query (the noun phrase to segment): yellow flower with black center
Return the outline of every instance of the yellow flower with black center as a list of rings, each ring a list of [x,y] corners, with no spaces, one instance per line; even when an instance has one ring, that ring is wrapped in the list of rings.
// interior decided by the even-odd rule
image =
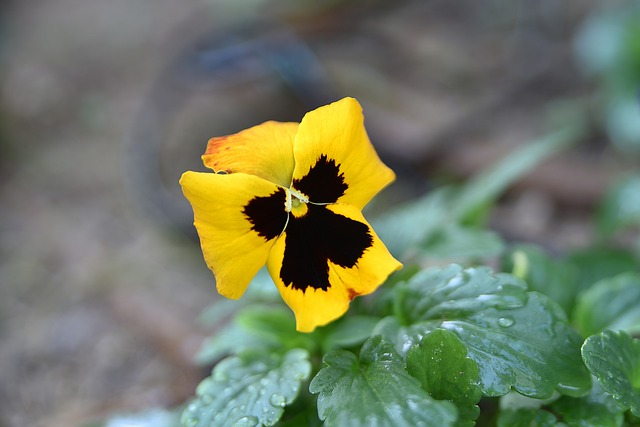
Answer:
[[[362,208],[381,190],[395,179],[395,173],[381,162],[367,136],[361,107],[354,98],[346,98],[308,113],[300,123],[267,122],[232,135],[211,139],[203,156],[204,164],[217,173],[185,172],[180,181],[184,194],[193,207],[194,219],[205,260],[215,276],[219,293],[231,299],[240,298],[257,272],[266,264],[270,274],[284,300],[294,312],[298,330],[308,332],[343,315],[354,297],[371,293],[402,265],[391,255],[361,213]]]

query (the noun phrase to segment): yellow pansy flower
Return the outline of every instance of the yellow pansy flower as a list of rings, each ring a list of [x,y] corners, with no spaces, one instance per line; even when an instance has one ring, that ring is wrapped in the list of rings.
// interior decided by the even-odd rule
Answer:
[[[240,298],[255,275],[265,264],[283,299],[294,312],[298,330],[308,332],[343,315],[354,297],[371,293],[402,265],[393,257],[360,212],[371,198],[395,179],[395,173],[381,162],[367,136],[361,107],[354,98],[346,98],[307,113],[300,123],[267,122],[232,135],[210,139],[202,161],[217,173],[185,172],[180,181],[184,194],[193,207],[194,221],[207,265],[214,273],[219,294],[234,299]]]

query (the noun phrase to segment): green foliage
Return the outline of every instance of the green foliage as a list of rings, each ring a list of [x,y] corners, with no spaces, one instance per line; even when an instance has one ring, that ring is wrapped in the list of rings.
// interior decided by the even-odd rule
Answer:
[[[466,227],[470,225],[478,226],[482,224],[486,211],[506,189],[541,162],[574,143],[579,138],[583,131],[580,126],[572,126],[547,135],[511,153],[464,186],[440,188],[413,202],[392,210],[386,214],[371,221],[374,228],[391,252],[400,257],[422,246],[430,250],[429,241],[435,241],[442,255],[464,258],[469,256],[466,247],[473,247],[472,256],[478,255],[478,234],[484,233],[489,236],[488,244],[492,251],[498,253],[502,245],[501,240],[491,232]],[[480,252],[481,259],[490,255]],[[457,240],[462,237],[463,241]]]
[[[197,397],[187,406],[182,416],[182,426],[195,427],[215,426],[224,427],[254,427],[259,425],[272,426],[280,419],[286,406],[290,405],[299,394],[301,385],[310,376],[311,368],[308,351],[298,349],[293,349],[281,356],[274,353],[245,353],[241,356],[236,356],[225,359],[216,365],[211,376],[202,381],[197,388]]]
[[[638,20],[640,12],[637,2],[627,2],[595,14],[586,22],[578,39],[578,55],[587,69],[600,79],[602,95],[604,99],[603,113],[607,130],[614,143],[624,151],[638,152],[640,141],[640,126],[632,114],[637,114],[637,106],[634,101],[634,93],[640,80],[640,42],[639,44],[640,27]]]
[[[640,82],[640,4],[636,1],[604,3],[602,10],[597,10],[584,24],[576,40],[577,56],[586,71],[598,78],[600,84],[598,97],[601,102],[600,109],[605,129],[615,146],[625,153],[640,153],[640,121],[638,117],[640,110],[636,96],[637,89]]]
[[[557,427],[564,426],[564,424],[560,424],[554,415],[544,410],[536,408],[520,408],[516,409],[508,409],[501,411],[497,423],[497,427]]]
[[[370,337],[373,330],[379,321],[379,317],[360,315],[345,317],[336,322],[336,324],[325,328],[327,332],[324,336],[322,343],[322,347],[325,352],[338,348],[348,348],[354,346],[360,345]]]
[[[569,314],[576,296],[576,289],[574,285],[576,278],[576,272],[572,265],[552,258],[540,248],[530,245],[520,245],[515,247],[503,261],[503,270],[508,271],[513,271],[515,275],[525,281],[528,285],[529,290],[540,292],[548,296],[560,305]]]
[[[515,425],[519,426],[542,425],[578,427],[618,427],[623,425],[624,416],[623,411],[610,395],[603,390],[596,380],[588,395],[580,397],[560,396],[555,396],[545,401],[526,398],[512,394],[505,396],[501,402],[502,410],[499,417],[498,425],[510,426]]]
[[[458,411],[458,417],[457,426],[475,426],[474,420],[478,417],[480,410],[477,404],[482,396],[482,392],[478,386],[479,378],[478,368],[475,362],[467,356],[466,348],[456,335],[444,329],[438,329],[426,335],[420,344],[410,349],[406,359],[408,372],[420,381],[423,389],[436,399],[441,400],[450,400],[456,404]]]
[[[408,374],[404,360],[394,349],[392,345],[383,341],[380,337],[374,337],[363,345],[359,359],[352,353],[342,350],[330,353],[322,359],[326,365],[311,382],[310,391],[318,394],[318,411],[320,418],[325,421],[325,426],[349,426],[412,427],[417,425],[439,427],[451,426],[456,417],[455,408],[450,403],[435,401],[420,387],[420,382]]]
[[[455,204],[454,189],[449,187],[436,190],[411,203],[399,207],[377,218],[371,220],[372,226],[392,254],[402,257],[425,241],[442,227],[451,222],[456,222],[450,216],[451,207]]]
[[[488,268],[463,269],[459,266],[453,265],[443,269],[427,269],[418,274],[398,291],[398,307],[403,319],[389,318],[382,321],[377,331],[396,344],[401,353],[405,353],[431,330],[443,328],[454,332],[466,346],[470,356],[478,365],[480,372],[480,385],[485,395],[496,396],[505,394],[513,387],[522,394],[542,398],[550,396],[555,389],[571,395],[580,395],[588,390],[590,383],[588,374],[580,359],[581,338],[569,325],[564,314],[554,302],[539,293],[527,292],[524,282],[508,274],[492,274]]]
[[[551,411],[561,417],[564,422],[569,426],[592,427],[618,427],[623,425],[624,416],[623,411],[615,402],[612,397],[602,389],[596,380],[589,395],[579,398],[574,398],[565,396],[555,401],[548,406]]]
[[[575,322],[578,329],[582,332],[583,336],[590,336],[606,329],[617,330],[626,330],[632,333],[640,333],[640,273],[624,273],[614,277],[602,280],[584,293],[578,301],[575,311]]]
[[[605,331],[600,334],[589,337],[585,342],[582,348],[582,356],[586,365],[605,391],[612,395],[613,399],[624,409],[629,408],[634,416],[640,416],[640,340],[634,339],[626,332]]]
[[[574,291],[576,295],[585,291],[601,280],[606,279],[627,272],[634,271],[638,271],[640,265],[635,257],[630,251],[622,249],[616,249],[605,247],[594,247],[580,250],[571,253],[566,257],[565,262],[573,266],[576,276],[575,290]]]
[[[496,233],[483,229],[453,225],[449,225],[434,232],[420,247],[421,252],[434,259],[441,259],[459,261],[491,258],[500,255],[504,248],[504,244],[502,240]]]
[[[313,350],[316,344],[313,335],[299,333],[295,329],[295,322],[289,311],[283,305],[273,306],[260,305],[246,306],[238,312],[232,323],[223,328],[219,333],[206,339],[197,357],[197,361],[201,364],[211,363],[228,354],[239,354],[248,350],[281,351],[285,349],[302,348]]]
[[[640,226],[640,174],[636,174],[624,178],[615,183],[608,192],[599,209],[597,220],[597,225],[599,230],[602,234],[606,235],[625,230],[631,226]]]

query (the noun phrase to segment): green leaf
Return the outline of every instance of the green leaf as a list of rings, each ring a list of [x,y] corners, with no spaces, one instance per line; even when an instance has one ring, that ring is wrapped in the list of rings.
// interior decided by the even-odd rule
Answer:
[[[464,227],[456,225],[449,225],[433,233],[421,247],[425,254],[432,258],[456,261],[482,259],[498,256],[504,250],[504,243],[500,237],[494,232],[470,227]]]
[[[219,299],[203,310],[198,319],[201,324],[214,326],[222,322],[236,312],[251,304],[262,303],[274,303],[282,300],[280,295],[270,276],[266,267],[263,267],[256,275],[240,300],[233,300],[225,298]]]
[[[397,320],[383,319],[374,331],[395,343],[399,351],[404,354],[431,330],[443,328],[454,332],[466,346],[470,357],[478,364],[482,390],[486,395],[495,396],[506,394],[512,386],[523,395],[545,399],[556,389],[569,395],[582,395],[590,388],[590,378],[580,358],[581,337],[568,325],[563,311],[546,296],[533,292],[527,293],[523,282],[509,274],[492,274],[489,268],[463,269],[455,264],[443,269],[427,269],[416,275],[408,282],[398,287]]]
[[[598,281],[615,276],[619,274],[631,271],[638,271],[640,266],[634,255],[627,250],[602,247],[597,247],[588,249],[575,251],[567,257],[566,261],[574,266],[574,270],[576,273],[576,287],[579,291],[583,291],[589,288]]]
[[[467,356],[467,351],[464,345],[456,335],[446,330],[436,329],[425,336],[418,346],[413,347],[407,354],[406,360],[408,373],[418,379],[421,383],[424,390],[437,400],[449,400],[455,403],[458,409],[458,421],[456,426],[475,426],[474,420],[480,415],[480,410],[477,404],[482,396],[482,392],[478,385],[479,377],[478,368],[475,362]]]
[[[499,273],[494,275],[488,267],[483,267],[463,269],[460,265],[452,264],[445,268],[431,268],[423,270],[398,287],[397,293],[399,308],[406,317],[407,324],[432,319],[439,319],[444,316],[449,318],[466,316],[488,308],[508,309],[522,307],[527,301],[526,283],[510,275]]]
[[[316,334],[308,334],[297,332],[295,328],[295,321],[290,311],[282,305],[267,306],[263,305],[250,305],[239,311],[232,323],[223,328],[216,334],[206,339],[196,357],[197,363],[204,364],[214,362],[224,356],[231,354],[239,354],[246,351],[259,350],[284,352],[293,348],[304,348],[313,352],[316,345],[314,338]]]
[[[394,306],[396,298],[396,289],[397,285],[404,282],[421,270],[419,266],[413,263],[408,263],[401,270],[392,274],[387,280],[383,286],[376,290],[374,294],[364,296],[355,299],[352,303],[356,308],[360,302],[360,308],[366,305],[366,312],[380,318],[390,315],[394,313]]]
[[[581,398],[576,398],[564,396],[549,405],[552,412],[560,416],[563,421],[572,427],[619,427],[623,425],[624,419],[623,411],[615,402],[610,395],[603,390],[598,382],[594,382],[593,386],[589,395]]]
[[[551,259],[542,249],[531,245],[522,245],[514,248],[512,252],[503,262],[503,270],[508,271],[513,271],[516,276],[527,282],[529,290],[543,293],[555,301],[564,309],[566,313],[570,313],[578,290],[576,286],[575,271],[569,264]]]
[[[518,409],[508,409],[500,411],[497,422],[497,427],[557,427],[564,426],[564,424],[559,423],[556,417],[552,414],[542,409],[530,408],[520,408]]]
[[[472,181],[463,187],[460,193],[456,198],[456,203],[452,206],[452,210],[449,214],[454,218],[460,219],[464,223],[474,223],[472,215],[484,206],[492,204],[506,189],[544,160],[566,148],[578,140],[583,133],[583,128],[575,126],[556,131],[540,138],[507,155],[496,164],[491,166],[481,173]]]
[[[310,392],[318,395],[318,412],[326,427],[343,426],[412,427],[417,425],[439,427],[451,426],[456,418],[455,407],[449,402],[432,400],[426,392],[420,387],[420,383],[406,372],[406,366],[401,356],[397,354],[392,345],[383,341],[380,337],[373,337],[363,345],[359,359],[352,353],[342,350],[335,351],[325,356],[323,360],[326,365],[310,383]]]
[[[291,311],[285,305],[281,304],[276,306],[265,306],[255,305],[251,306],[236,316],[235,320],[238,325],[249,334],[256,339],[262,342],[270,344],[270,349],[285,349],[302,348],[312,351],[316,348],[315,333],[303,333],[296,330],[295,320]]]
[[[626,412],[625,415],[625,427],[640,427],[640,417],[637,417],[630,413],[632,412]]]
[[[339,320],[330,324],[325,327],[326,334],[322,343],[322,348],[325,353],[338,348],[344,348],[361,344],[369,338],[375,326],[379,322],[380,318],[372,316],[357,315],[345,316]]]
[[[623,331],[616,332],[607,330],[600,334],[589,337],[582,346],[582,355],[584,362],[589,370],[598,380],[603,389],[613,396],[614,400],[625,409],[630,408],[633,415],[640,416],[640,340],[634,339],[627,333]]]
[[[234,322],[224,327],[214,335],[209,337],[205,338],[198,352],[195,357],[196,362],[200,365],[206,365],[214,363],[224,356],[232,354],[238,354],[248,350],[262,347],[269,348],[271,344],[267,342],[263,343],[256,340],[249,334]]]
[[[574,314],[575,318],[575,324],[584,336],[590,336],[606,329],[617,330],[626,330],[632,334],[640,332],[640,274],[631,272],[619,275],[612,278],[601,280],[579,298]]]
[[[391,253],[399,257],[405,256],[408,250],[417,246],[445,224],[456,220],[450,216],[453,188],[440,188],[413,202],[405,204],[383,215],[372,219],[371,223],[376,232]]]
[[[187,427],[239,427],[272,426],[281,418],[285,407],[291,404],[299,394],[301,383],[309,378],[311,370],[308,351],[300,349],[294,349],[283,355],[263,352],[259,353],[246,353],[239,357],[231,357],[223,360],[214,368],[212,375],[201,382],[197,388],[197,397],[187,406],[182,415],[182,426]]]
[[[632,225],[640,225],[640,174],[636,174],[625,178],[617,183],[609,190],[600,207],[597,218],[597,223],[599,231],[604,234],[611,234]]]

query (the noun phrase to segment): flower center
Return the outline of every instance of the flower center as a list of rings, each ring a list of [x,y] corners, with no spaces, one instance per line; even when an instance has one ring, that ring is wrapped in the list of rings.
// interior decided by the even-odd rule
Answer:
[[[292,212],[293,208],[297,208],[304,204],[309,203],[309,200],[307,196],[303,194],[292,188],[290,189],[285,188],[286,197],[285,204],[285,208],[286,212]]]
[[[308,208],[307,203],[309,203],[308,197],[302,193],[292,188],[290,189],[285,189],[286,194],[285,207],[286,212],[292,213],[296,217],[300,217],[304,216],[308,212]]]

